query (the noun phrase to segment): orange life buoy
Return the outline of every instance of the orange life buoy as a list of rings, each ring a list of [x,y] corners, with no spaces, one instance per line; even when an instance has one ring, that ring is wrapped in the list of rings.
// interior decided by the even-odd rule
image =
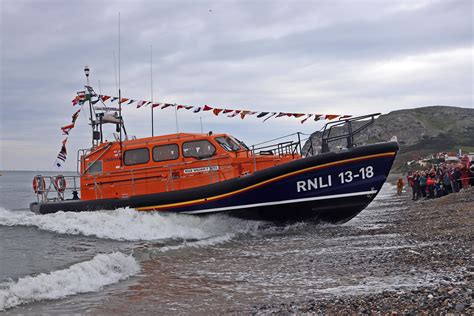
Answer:
[[[57,191],[61,193],[65,191],[67,183],[64,177],[65,176],[59,175],[55,177],[54,182],[54,186]]]
[[[33,178],[33,187],[34,191],[36,194],[40,194],[44,193],[45,189],[46,189],[46,185],[45,181],[43,177],[38,175]]]

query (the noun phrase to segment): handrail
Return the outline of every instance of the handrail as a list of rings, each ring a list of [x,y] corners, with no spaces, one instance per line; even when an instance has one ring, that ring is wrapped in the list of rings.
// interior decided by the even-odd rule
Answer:
[[[372,114],[362,116],[340,119],[337,121],[327,123],[323,128],[321,137],[322,141],[321,150],[322,153],[329,152],[329,143],[332,142],[343,139],[347,139],[347,148],[351,148],[354,147],[354,136],[375,122],[375,117],[380,115],[382,113],[376,113]],[[340,135],[331,136],[331,132],[334,127],[339,127],[343,128],[347,125],[347,132]],[[355,130],[352,130],[352,123],[367,120],[365,119],[371,118],[366,123],[359,127]]]

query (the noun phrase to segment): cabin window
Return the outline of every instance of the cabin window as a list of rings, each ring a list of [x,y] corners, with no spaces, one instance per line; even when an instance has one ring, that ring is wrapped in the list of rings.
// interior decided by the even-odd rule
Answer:
[[[230,138],[226,136],[222,137],[217,137],[215,138],[216,140],[219,144],[222,147],[227,151],[237,151],[241,149],[239,145],[234,141]]]
[[[199,141],[195,141],[187,142],[183,143],[183,156],[186,157],[191,157],[200,159],[212,157],[215,154],[216,150],[215,146],[210,143],[209,141],[205,140],[197,140]]]
[[[147,148],[140,148],[138,149],[134,149],[128,150],[124,152],[124,164],[128,166],[131,165],[143,164],[149,162],[149,149]]]
[[[171,144],[167,145],[155,146],[153,149],[153,160],[157,162],[177,159],[179,156],[179,146],[176,144]]]
[[[94,162],[89,162],[88,165],[88,170],[89,174],[97,174],[102,173],[103,169],[103,167],[102,160],[98,160]]]

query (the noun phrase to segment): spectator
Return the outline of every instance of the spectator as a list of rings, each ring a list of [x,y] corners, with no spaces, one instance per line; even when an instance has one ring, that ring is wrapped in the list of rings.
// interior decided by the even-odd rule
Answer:
[[[402,195],[403,188],[404,186],[404,182],[402,178],[400,177],[399,176],[397,183],[397,193],[398,195]]]

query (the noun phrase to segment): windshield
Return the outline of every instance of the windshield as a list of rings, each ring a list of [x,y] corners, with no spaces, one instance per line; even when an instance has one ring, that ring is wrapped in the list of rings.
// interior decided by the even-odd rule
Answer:
[[[226,136],[222,136],[224,137],[216,137],[215,139],[219,144],[219,145],[227,151],[237,151],[241,149],[237,142]]]

